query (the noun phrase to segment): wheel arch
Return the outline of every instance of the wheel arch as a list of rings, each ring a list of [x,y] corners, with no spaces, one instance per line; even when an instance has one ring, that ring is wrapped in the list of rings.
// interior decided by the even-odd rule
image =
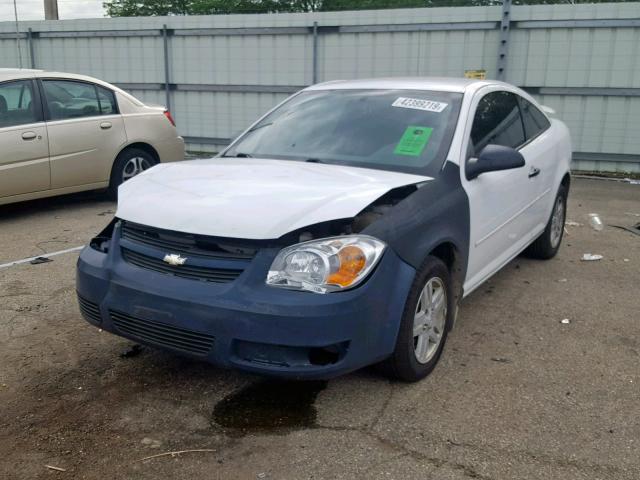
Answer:
[[[424,262],[427,256],[432,255],[438,257],[448,266],[452,279],[453,297],[457,303],[461,300],[468,267],[470,235],[470,211],[469,200],[461,184],[459,166],[451,162],[447,162],[438,179],[426,184],[397,204],[379,220],[370,225],[363,232],[385,241],[400,257],[405,262],[417,270]]]
[[[150,144],[143,142],[133,142],[135,143],[128,144],[122,147],[112,162],[108,181],[109,185],[108,189],[109,193],[112,198],[117,198],[117,188],[114,182],[114,176],[116,165],[121,155],[128,150],[133,149],[139,149],[147,153],[152,156],[156,163],[160,163],[160,158],[158,152]]]
[[[115,164],[116,159],[124,152],[127,150],[136,148],[144,151],[152,156],[156,162],[156,163],[160,163],[160,157],[158,152],[153,146],[148,143],[142,142],[133,142],[135,143],[128,144],[122,148],[120,150],[114,159],[113,163]]]
[[[122,147],[114,158],[111,166],[109,178],[109,182],[111,183],[113,178],[114,170],[117,161],[120,156],[126,151],[132,149],[139,149],[144,151],[153,157],[156,163],[160,163],[160,158],[159,154],[154,147],[147,143],[143,142],[133,142],[135,143],[128,144]]]

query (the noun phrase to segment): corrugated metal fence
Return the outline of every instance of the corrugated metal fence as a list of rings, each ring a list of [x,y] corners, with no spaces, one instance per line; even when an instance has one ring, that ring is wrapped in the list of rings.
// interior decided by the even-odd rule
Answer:
[[[121,86],[147,102],[169,104],[192,150],[219,150],[231,136],[289,94],[311,83],[335,79],[392,76],[462,76],[466,70],[485,69],[489,78],[500,78],[522,87],[553,108],[570,127],[574,143],[574,168],[604,171],[640,171],[640,55],[640,3],[564,5],[512,6],[508,0],[503,7],[463,7],[290,14],[160,17],[30,22],[19,24],[23,66],[89,74]],[[19,66],[13,23],[0,23],[0,67]]]

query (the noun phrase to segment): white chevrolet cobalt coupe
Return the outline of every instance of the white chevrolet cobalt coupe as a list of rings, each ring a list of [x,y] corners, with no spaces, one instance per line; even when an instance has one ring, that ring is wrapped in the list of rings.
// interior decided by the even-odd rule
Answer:
[[[217,365],[289,378],[328,378],[378,362],[394,377],[413,382],[429,374],[437,363],[454,322],[459,302],[521,252],[543,259],[553,258],[561,244],[570,179],[571,144],[567,127],[522,90],[502,82],[456,79],[417,78],[338,81],[313,86],[297,93],[257,121],[216,158],[156,166],[120,186],[116,219],[83,250],[78,263],[77,288],[82,315],[93,325],[136,341],[203,359]]]

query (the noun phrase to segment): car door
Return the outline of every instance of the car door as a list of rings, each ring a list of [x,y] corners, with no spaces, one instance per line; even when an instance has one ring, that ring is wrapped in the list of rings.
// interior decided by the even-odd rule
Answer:
[[[59,188],[102,183],[109,181],[113,161],[127,140],[123,120],[119,113],[113,92],[101,86],[88,82],[64,79],[42,79],[46,110],[51,164],[51,188]]]
[[[464,290],[469,293],[523,249],[530,241],[532,232],[538,221],[536,210],[537,185],[534,177],[529,177],[531,162],[525,154],[525,167],[485,173],[469,181],[463,173],[462,182],[469,198],[470,210],[470,246],[468,267]],[[486,145],[495,144],[520,149],[526,142],[523,124],[516,94],[496,87],[487,87],[476,94],[471,109],[473,120],[467,136],[468,141],[465,162],[473,157],[477,157]]]
[[[28,79],[0,83],[0,159],[0,197],[3,197],[46,190],[50,188],[50,176],[48,144],[46,127],[42,117],[42,110],[35,81]]]
[[[533,207],[537,218],[537,224],[533,229],[539,232],[543,231],[550,215],[551,208],[555,199],[556,191],[551,191],[554,186],[558,168],[556,151],[557,142],[553,141],[548,118],[531,102],[521,96],[517,96],[520,105],[526,138],[525,144],[519,149],[529,164],[529,176],[535,186],[538,200]]]

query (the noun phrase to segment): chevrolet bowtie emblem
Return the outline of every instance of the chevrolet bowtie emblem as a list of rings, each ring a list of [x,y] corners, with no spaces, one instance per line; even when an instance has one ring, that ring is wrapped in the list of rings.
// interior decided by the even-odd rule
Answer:
[[[186,257],[182,257],[178,254],[166,254],[163,259],[164,262],[168,264],[173,266],[177,266],[184,265],[187,259]]]

